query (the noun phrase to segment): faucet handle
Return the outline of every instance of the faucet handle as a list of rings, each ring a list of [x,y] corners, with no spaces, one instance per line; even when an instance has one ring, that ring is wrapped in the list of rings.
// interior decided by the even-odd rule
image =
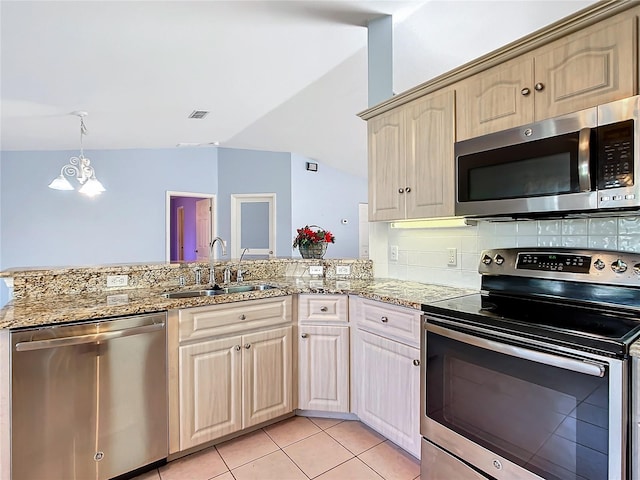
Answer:
[[[247,270],[243,270],[239,268],[238,267],[236,275],[236,280],[237,282],[241,282],[244,281],[244,274],[249,273]]]

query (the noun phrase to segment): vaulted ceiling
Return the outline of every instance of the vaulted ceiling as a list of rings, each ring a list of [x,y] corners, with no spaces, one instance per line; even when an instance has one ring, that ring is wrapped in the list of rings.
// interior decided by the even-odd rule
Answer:
[[[129,148],[173,148],[180,143],[207,145],[218,141],[222,147],[294,152],[357,175],[366,175],[366,124],[355,115],[367,107],[367,22],[381,15],[394,15],[394,91],[401,92],[595,2],[583,0],[462,1],[446,0],[418,1],[150,1],[1,1],[0,6],[1,71],[0,138],[2,150],[53,150],[79,148],[79,122],[71,113],[80,109],[89,112],[86,122],[90,135],[83,140],[86,149]],[[194,109],[211,111],[202,121],[186,118]]]

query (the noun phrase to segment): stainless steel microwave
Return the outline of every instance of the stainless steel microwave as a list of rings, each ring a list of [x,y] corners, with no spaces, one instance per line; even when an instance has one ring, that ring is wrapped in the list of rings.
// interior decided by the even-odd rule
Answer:
[[[572,213],[629,209],[639,209],[640,204],[640,95],[571,114],[455,143],[456,179],[455,215],[484,217],[499,216],[526,217],[566,215]]]

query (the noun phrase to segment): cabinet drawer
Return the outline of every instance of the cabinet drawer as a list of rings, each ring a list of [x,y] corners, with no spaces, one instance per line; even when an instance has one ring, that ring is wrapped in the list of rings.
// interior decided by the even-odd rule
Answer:
[[[230,303],[212,306],[191,308],[180,310],[179,317],[179,342],[194,340],[244,331],[252,329],[268,327],[291,322],[292,301],[290,296]]]
[[[383,336],[401,341],[409,345],[419,346],[420,342],[421,312],[413,309],[388,305],[380,302],[363,299],[361,302],[361,314],[358,321],[360,327]]]
[[[348,321],[348,295],[303,294],[299,296],[298,318],[300,322],[344,323]]]

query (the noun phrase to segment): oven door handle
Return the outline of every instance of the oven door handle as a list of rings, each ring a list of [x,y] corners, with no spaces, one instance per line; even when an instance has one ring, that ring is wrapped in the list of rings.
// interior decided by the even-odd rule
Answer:
[[[580,359],[567,357],[533,350],[509,344],[501,343],[432,324],[427,324],[426,328],[428,332],[432,332],[445,337],[485,349],[527,360],[576,372],[598,377],[604,377],[606,373],[606,364],[589,359]]]
[[[591,191],[590,158],[590,154],[591,150],[590,146],[591,134],[592,128],[582,128],[579,133],[578,146],[578,170],[579,192]]]

